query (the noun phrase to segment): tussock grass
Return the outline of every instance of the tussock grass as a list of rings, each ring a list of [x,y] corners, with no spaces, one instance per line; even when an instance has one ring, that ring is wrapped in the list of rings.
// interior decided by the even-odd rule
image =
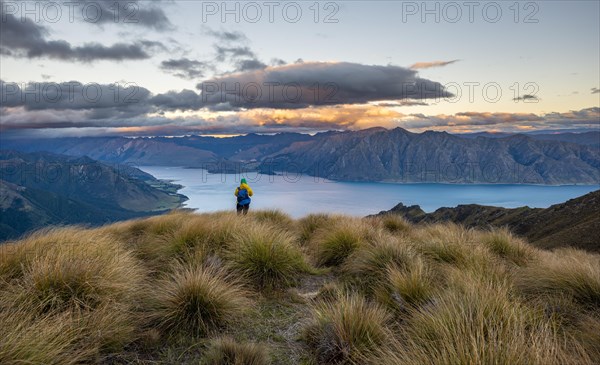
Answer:
[[[579,319],[577,326],[573,330],[573,335],[582,345],[591,359],[600,359],[600,317],[597,312],[595,316],[591,314],[583,316]]]
[[[79,346],[85,338],[86,332],[84,327],[78,326],[71,313],[63,313],[59,315],[53,315],[35,316],[26,309],[16,309],[0,311],[0,364],[79,364],[95,355],[97,350],[92,347]]]
[[[379,226],[388,232],[395,234],[397,234],[411,230],[411,225],[404,218],[397,214],[386,214],[379,217],[375,217],[371,218],[374,224]]]
[[[535,249],[522,240],[516,237],[507,229],[503,228],[504,229],[497,229],[481,234],[481,239],[485,246],[489,248],[491,252],[520,266],[524,265],[535,258]]]
[[[395,216],[362,219],[317,213],[296,221],[280,211],[253,211],[245,217],[231,212],[200,214],[179,211],[166,215],[124,222],[93,229],[78,227],[44,229],[17,241],[0,245],[0,364],[153,363],[266,364],[271,360],[283,364],[590,364],[600,357],[600,256],[572,249],[551,252],[535,249],[507,230],[477,231],[452,224],[412,225]],[[314,269],[307,261],[323,267]]]
[[[264,225],[254,225],[237,235],[235,244],[230,246],[227,256],[232,268],[251,284],[260,289],[272,289],[289,287],[293,285],[300,274],[310,270],[300,249],[293,244],[293,239],[289,234]]]
[[[305,329],[304,338],[314,352],[319,362],[325,364],[350,364],[367,355],[383,345],[389,338],[389,331],[387,327],[391,318],[390,314],[378,304],[369,302],[361,296],[351,294],[340,297],[337,301],[323,301],[318,303],[314,309],[312,321]]]
[[[293,230],[295,225],[295,221],[287,214],[279,210],[261,210],[257,211],[253,211],[250,216],[255,220],[260,223],[264,223],[272,225],[279,229],[286,230]]]
[[[16,278],[22,275],[22,267],[28,263],[32,255],[28,254],[32,248],[31,245],[25,245],[23,241],[22,243],[10,243],[0,244],[0,278],[7,280]],[[0,289],[2,286],[2,281],[0,281]]]
[[[476,239],[472,230],[466,229],[454,224],[441,225],[443,224],[434,224],[422,228],[413,232],[413,238],[417,243],[417,247],[421,254],[436,261],[450,264],[458,266],[464,266],[469,260],[475,246]]]
[[[370,244],[360,246],[345,262],[342,268],[342,272],[348,276],[351,282],[368,293],[380,286],[385,285],[386,281],[386,276],[388,268],[405,268],[415,259],[416,253],[411,246],[403,242],[388,236],[381,236],[378,240]]]
[[[158,282],[155,290],[156,300],[156,307],[153,316],[159,325],[166,333],[174,334],[181,332],[197,336],[205,336],[225,327],[239,317],[249,304],[245,292],[233,278],[221,269],[193,266],[182,263],[175,267],[173,271]]]
[[[268,357],[267,352],[265,347],[259,344],[253,343],[240,343],[230,338],[219,338],[212,342],[209,349],[206,354],[204,364],[207,365],[267,365],[271,363]]]
[[[372,363],[431,364],[467,364],[471,363],[484,364],[551,364],[588,363],[585,356],[574,356],[572,352],[578,345],[557,334],[552,324],[541,314],[510,298],[507,287],[488,286],[476,281],[464,282],[464,276],[456,287],[437,296],[429,306],[417,309],[406,322],[402,335],[395,344],[388,348]]]
[[[122,303],[129,303],[140,294],[146,273],[130,251],[123,249],[118,242],[96,231],[66,228],[49,231],[31,236],[24,241],[22,255],[28,256],[23,260],[18,273],[11,275],[19,278],[11,282],[13,294],[17,296],[15,300],[24,305],[29,305],[32,310],[36,310],[44,313],[57,310],[92,309],[109,302]]]
[[[341,264],[357,249],[366,242],[370,229],[362,220],[348,218],[335,223],[333,226],[320,228],[315,234],[316,237],[310,242],[310,250],[316,261],[317,265],[324,266],[337,266]]]
[[[516,278],[519,289],[526,295],[533,297],[543,295],[557,296],[566,295],[584,307],[596,310],[600,310],[600,256],[573,249],[562,249],[552,252],[544,252],[540,259],[519,271]]]
[[[407,305],[412,307],[420,305],[430,300],[436,288],[436,278],[435,274],[429,266],[421,258],[417,258],[403,269],[396,267],[392,267],[388,268],[387,273],[391,294],[390,296],[396,306],[403,308]]]
[[[5,267],[12,266],[11,270],[3,272],[2,278],[5,283],[0,304],[0,327],[5,331],[0,342],[2,363],[60,363],[85,362],[104,353],[122,350],[123,346],[136,340],[136,330],[141,323],[138,302],[144,299],[146,271],[131,252],[127,250],[112,236],[96,230],[85,230],[78,227],[47,230],[33,234],[21,241],[20,248],[8,261],[2,260]],[[15,256],[22,259],[18,267],[14,265]]]
[[[208,240],[209,246],[217,250],[226,250],[231,245],[235,243],[238,236],[242,234],[250,227],[255,225],[250,216],[240,216],[233,212],[228,212],[224,213],[214,213],[206,216],[211,220],[210,233]]]
[[[318,229],[329,226],[331,223],[337,219],[343,219],[326,214],[310,214],[303,218],[298,221],[299,232],[299,239],[300,243],[304,244],[308,242],[313,235]]]

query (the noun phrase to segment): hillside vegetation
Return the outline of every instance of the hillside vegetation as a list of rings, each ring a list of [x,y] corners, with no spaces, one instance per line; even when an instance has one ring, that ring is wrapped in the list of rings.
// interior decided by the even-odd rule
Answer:
[[[278,211],[260,211],[239,217],[231,213],[198,214],[178,212],[90,229],[71,227],[48,229],[0,246],[0,364],[12,364],[278,364],[592,364],[600,358],[600,256],[575,249],[539,250],[504,230],[479,231],[452,224],[413,225],[394,215],[362,219],[318,214],[295,220]]]
[[[176,193],[181,186],[156,179],[152,176],[132,166],[114,165],[104,164],[86,157],[73,157],[43,152],[28,153],[0,150],[0,241],[16,238],[29,231],[50,225],[81,224],[101,225],[106,223],[158,214],[180,207],[187,197]]]
[[[413,223],[442,223],[451,222],[473,228],[502,227],[508,227],[514,233],[525,238],[534,246],[547,249],[553,249],[561,247],[573,247],[589,251],[600,252],[600,241],[598,237],[600,230],[600,189],[582,196],[545,208],[531,208],[527,207],[509,208],[472,204],[466,205],[460,205],[454,208],[442,207],[431,213],[426,213],[418,205],[406,206],[400,203],[388,211],[382,211],[378,215],[394,214],[402,217]]]

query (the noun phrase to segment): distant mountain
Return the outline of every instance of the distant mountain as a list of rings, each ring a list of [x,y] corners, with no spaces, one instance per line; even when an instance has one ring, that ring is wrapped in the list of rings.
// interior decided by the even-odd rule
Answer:
[[[572,199],[564,203],[554,205],[545,209],[524,207],[509,209],[505,208],[472,204],[468,205],[460,205],[454,208],[440,208],[432,213],[426,213],[417,205],[407,207],[401,203],[388,211],[384,211],[378,214],[400,214],[412,223],[420,223],[455,222],[469,227],[486,228],[492,226],[500,227],[507,226],[515,233],[524,237],[531,243],[541,248],[574,247],[592,251],[600,252],[600,240],[597,235],[600,230],[600,189],[578,198]]]
[[[589,132],[576,133],[572,132],[554,133],[530,133],[522,134],[536,140],[555,141],[574,143],[577,144],[592,146],[598,148],[600,147],[600,132],[596,131]],[[479,133],[463,134],[458,134],[458,136],[466,138],[475,138],[479,137],[494,138],[502,138],[511,136],[517,134],[505,133],[500,133],[478,132]]]
[[[137,166],[149,165],[170,166],[181,164],[180,166],[199,167],[208,162],[216,160],[218,156],[211,152],[173,143],[171,138],[135,138],[113,137],[83,137],[77,138],[69,137],[67,138],[2,140],[2,149],[9,149],[27,152],[37,152],[42,151],[71,156],[86,156],[99,161]]]
[[[600,180],[600,150],[593,147],[555,141],[541,141],[522,135],[499,138],[478,137],[473,139],[463,138],[443,132],[412,133],[400,128],[389,130],[380,127],[356,132],[345,132],[316,137],[306,142],[297,142],[265,159],[265,163],[271,163],[274,169],[288,170],[292,169],[336,180],[469,183],[583,184],[597,184]]]
[[[129,166],[110,166],[85,157],[73,157],[44,153],[26,153],[2,150],[0,156],[0,240],[16,237],[24,232],[51,224],[100,224],[120,220],[160,213],[180,206],[186,197],[176,193],[178,186],[157,180],[150,175]]]
[[[212,172],[234,172],[242,169],[273,173],[282,171],[301,172],[334,180],[466,183],[586,184],[594,184],[600,182],[600,144],[592,143],[597,135],[592,132],[579,135],[567,134],[562,137],[535,135],[453,135],[443,132],[412,133],[400,128],[389,130],[382,128],[372,128],[363,131],[327,132],[311,135],[292,133],[269,135],[250,134],[245,136],[222,138],[191,136],[172,138],[125,138],[119,137],[46,139],[36,140],[2,140],[3,147],[27,152],[44,151],[74,156],[86,156],[106,162],[134,165],[163,165],[206,168]]]

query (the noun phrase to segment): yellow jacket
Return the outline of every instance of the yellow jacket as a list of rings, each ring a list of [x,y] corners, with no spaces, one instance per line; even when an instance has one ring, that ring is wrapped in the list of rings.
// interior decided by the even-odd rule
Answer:
[[[234,193],[234,194],[237,198],[238,193],[240,189],[241,188],[246,189],[250,197],[253,196],[253,192],[249,185],[243,183],[238,187],[237,187]]]

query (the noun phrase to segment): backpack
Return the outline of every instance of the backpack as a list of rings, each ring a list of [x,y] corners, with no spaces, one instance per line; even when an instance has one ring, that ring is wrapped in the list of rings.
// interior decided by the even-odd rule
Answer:
[[[242,188],[238,190],[237,198],[237,202],[239,203],[249,198],[248,192],[247,189],[243,188]]]

